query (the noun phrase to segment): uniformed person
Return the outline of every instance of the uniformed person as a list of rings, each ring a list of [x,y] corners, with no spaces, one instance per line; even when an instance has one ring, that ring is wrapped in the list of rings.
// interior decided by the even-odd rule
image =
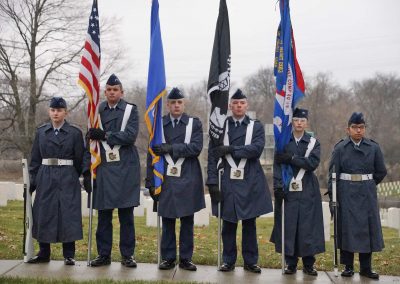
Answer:
[[[336,145],[333,151],[330,163],[329,188],[329,194],[332,201],[332,185],[331,175],[334,168],[337,175],[338,224],[338,246],[340,250],[340,262],[346,266],[341,275],[345,277],[350,277],[354,275],[354,253],[359,252],[360,270],[360,275],[374,279],[379,279],[379,274],[373,271],[371,265],[372,252],[376,252],[381,251],[384,247],[377,197],[377,185],[383,180],[387,173],[382,153],[378,144],[374,141],[365,137],[366,127],[366,123],[363,114],[359,112],[354,112],[349,119],[347,130],[348,137],[340,141]]]
[[[271,212],[272,208],[271,198],[265,176],[259,159],[264,149],[265,141],[265,135],[263,126],[259,121],[250,119],[246,114],[248,107],[247,98],[239,88],[231,98],[229,106],[233,115],[228,117],[225,124],[223,145],[216,145],[210,140],[208,156],[208,177],[207,182],[213,206],[213,214],[217,215],[217,204],[221,200],[221,217],[223,221],[222,235],[223,245],[223,263],[219,270],[224,272],[234,270],[237,257],[236,234],[238,222],[242,220],[242,253],[244,261],[244,269],[256,273],[261,273],[261,268],[257,265],[258,259],[258,249],[256,229],[256,217]],[[218,171],[219,167],[223,168],[221,193],[218,189]],[[217,163],[222,157],[222,165],[218,167]]]
[[[281,252],[282,243],[281,226],[281,217],[282,199],[284,199],[285,241],[285,259],[287,266],[285,270],[285,274],[294,274],[297,270],[298,257],[302,257],[303,267],[303,272],[309,275],[317,276],[317,271],[314,267],[315,260],[315,255],[325,251],[324,232],[322,206],[319,183],[314,172],[317,168],[320,162],[320,145],[319,141],[306,132],[308,117],[308,110],[296,108],[293,114],[292,125],[293,129],[289,143],[285,147],[284,152],[275,154],[273,175],[274,179],[275,211],[275,218],[274,227],[271,238],[271,241],[275,243],[275,248],[277,252]],[[293,173],[293,177],[285,190],[284,183],[282,179],[282,165],[287,165],[291,167]]]
[[[186,270],[194,271],[198,268],[192,263],[194,228],[194,213],[199,211],[205,207],[203,181],[201,167],[198,158],[201,152],[203,145],[203,133],[201,121],[196,117],[192,117],[184,113],[185,103],[185,98],[181,91],[177,88],[173,88],[170,92],[167,98],[167,107],[170,113],[163,117],[163,126],[165,141],[162,145],[154,145],[153,150],[156,155],[163,155],[165,159],[164,181],[162,186],[162,190],[159,195],[155,195],[153,169],[151,165],[151,158],[150,153],[148,156],[146,185],[150,190],[151,195],[153,199],[159,202],[158,211],[158,215],[162,217],[162,228],[161,253],[162,261],[158,269],[166,270],[174,268],[176,259],[176,242],[175,227],[176,219],[180,218],[181,225],[180,229],[179,246],[179,267]]]
[[[112,237],[113,233],[112,218],[114,208],[118,208],[118,213],[120,225],[120,240],[119,245],[122,258],[121,263],[127,267],[137,267],[134,257],[135,241],[135,233],[133,211],[135,206],[139,206],[140,188],[140,166],[138,153],[135,144],[139,129],[137,105],[129,104],[121,98],[124,93],[122,84],[116,75],[112,74],[107,81],[105,91],[106,100],[99,105],[100,128],[90,128],[87,135],[90,139],[100,141],[101,162],[97,169],[96,186],[93,191],[93,208],[98,210],[98,223],[96,237],[98,256],[91,262],[91,266],[109,265],[111,261]],[[85,183],[86,187],[90,187],[90,176],[89,167],[86,165]],[[90,164],[90,155],[87,155],[86,163]]]
[[[64,261],[65,265],[75,265],[75,241],[82,239],[81,200],[81,188],[79,180],[82,170],[82,159],[84,151],[84,142],[82,132],[76,127],[68,123],[65,119],[67,115],[67,103],[62,97],[53,97],[50,102],[49,111],[50,122],[43,125],[37,129],[31,152],[30,172],[31,192],[36,191],[33,207],[33,238],[38,240],[40,249],[38,254],[27,262],[30,263],[41,263],[50,261],[50,243],[62,242]]]

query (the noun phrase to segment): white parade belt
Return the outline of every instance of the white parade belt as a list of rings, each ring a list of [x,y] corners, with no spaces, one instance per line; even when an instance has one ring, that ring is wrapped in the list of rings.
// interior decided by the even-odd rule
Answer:
[[[372,180],[373,178],[373,174],[354,174],[340,173],[340,179],[343,180],[351,181],[355,182],[359,182],[363,181]]]
[[[73,160],[69,159],[64,159],[52,158],[48,158],[46,159],[42,159],[42,165],[55,166],[73,166]]]

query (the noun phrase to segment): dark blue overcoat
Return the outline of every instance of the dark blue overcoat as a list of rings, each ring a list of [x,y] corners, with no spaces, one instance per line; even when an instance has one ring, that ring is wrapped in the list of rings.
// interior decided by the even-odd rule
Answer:
[[[140,164],[139,157],[135,144],[134,146],[139,130],[139,123],[137,107],[134,104],[131,113],[124,131],[120,131],[125,109],[128,103],[121,99],[113,111],[109,108],[107,102],[102,102],[99,106],[99,111],[104,131],[106,131],[108,137],[106,141],[110,146],[121,145],[120,151],[120,161],[114,162],[107,162],[103,145],[100,142],[101,156],[101,163],[97,168],[96,188],[93,195],[93,208],[100,210],[118,208],[125,208],[139,205],[140,191]],[[90,156],[87,155],[86,163],[90,162]]]
[[[177,126],[173,127],[169,114],[163,117],[163,126],[166,143],[171,144],[173,148],[173,152],[171,156],[174,162],[181,158],[185,158],[181,170],[181,176],[179,177],[164,175],[164,181],[159,198],[158,214],[163,217],[170,218],[178,218],[191,215],[205,207],[204,190],[201,167],[198,158],[201,152],[203,145],[203,134],[202,125],[199,119],[195,117],[193,119],[193,125],[191,138],[189,144],[184,143],[186,131],[186,127],[189,121],[189,116],[184,113],[181,118]],[[148,154],[146,186],[148,187],[154,185],[150,156]],[[167,162],[165,162],[165,173],[167,169]]]
[[[337,143],[335,147],[330,161],[329,190],[331,193],[331,175],[334,165],[337,177],[338,219],[338,242],[339,248],[348,251],[365,253],[381,251],[384,247],[377,197],[377,190],[376,185],[381,182],[387,173],[382,153],[378,144],[372,140],[365,138],[362,140],[359,147],[354,144],[349,137]],[[355,174],[373,174],[373,180],[359,182],[340,180],[340,173]]]
[[[33,208],[33,237],[40,242],[48,243],[63,242],[71,242],[82,238],[81,199],[81,188],[79,180],[82,169],[82,162],[84,150],[84,142],[81,130],[65,121],[61,128],[59,134],[55,135],[54,130],[51,123],[46,123],[37,129],[35,138],[33,143],[31,161],[29,169],[32,183],[36,184],[37,188]],[[42,159],[53,158],[73,160],[73,166],[56,166],[42,165]]]
[[[297,145],[293,136],[285,147],[285,151],[294,155],[290,165],[295,177],[301,168],[306,169],[302,182],[303,191],[299,192],[287,192],[285,203],[285,254],[293,256],[312,256],[325,251],[324,231],[322,205],[319,183],[317,178],[314,172],[317,168],[320,162],[320,142],[317,140],[313,149],[308,157],[304,157],[311,137],[309,134],[305,133]],[[275,243],[275,248],[277,252],[281,253],[281,203],[275,202],[274,228],[271,237],[271,241]],[[274,164],[274,189],[283,187],[281,166],[278,164]]]
[[[229,140],[229,144],[234,146],[232,156],[237,166],[241,158],[247,158],[247,162],[244,169],[244,180],[239,180],[231,179],[230,176],[231,167],[226,160],[223,162],[224,172],[222,176],[222,194],[223,200],[221,204],[222,210],[221,219],[231,222],[236,223],[240,220],[244,220],[257,217],[272,211],[272,202],[265,175],[260,163],[259,159],[263,151],[265,143],[265,134],[263,126],[258,120],[254,121],[254,127],[252,139],[250,145],[244,145],[247,127],[251,120],[246,115],[240,127],[236,127],[232,117],[227,117],[227,123],[229,123],[229,130],[228,134]],[[217,166],[218,158],[215,152],[216,145],[210,142],[208,157],[208,174],[207,185],[218,184],[218,175]],[[213,204],[213,215],[217,216],[217,204]]]

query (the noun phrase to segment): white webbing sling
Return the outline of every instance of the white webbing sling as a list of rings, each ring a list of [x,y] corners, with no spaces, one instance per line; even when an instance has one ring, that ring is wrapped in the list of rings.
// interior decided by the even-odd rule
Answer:
[[[109,144],[105,141],[101,141],[102,144],[106,152],[107,163],[108,162],[117,161],[121,160],[119,158],[119,150],[121,147],[121,145],[115,145],[112,149]],[[126,127],[129,118],[133,107],[131,104],[127,104],[125,109],[123,118],[120,131],[124,131]],[[99,125],[100,129],[104,130],[103,127],[101,120],[101,118],[99,115]],[[109,155],[108,153],[112,154],[117,156],[115,156]]]
[[[174,176],[180,176],[181,168],[182,165],[185,159],[185,158],[182,157],[178,159],[175,164],[170,154],[168,153],[164,155],[164,156],[168,164],[167,171],[167,175]],[[193,127],[193,118],[189,118],[188,124],[186,125],[186,129],[184,142],[185,144],[189,144],[191,139]],[[164,134],[164,130],[162,133],[162,143],[166,143],[165,137]]]
[[[225,157],[231,167],[231,179],[243,179],[244,175],[244,168],[246,164],[247,160],[246,158],[242,158],[237,166],[231,154],[227,154]],[[255,121],[251,120],[247,127],[246,132],[245,141],[245,145],[250,145],[252,139],[254,127],[254,122]],[[226,126],[224,138],[224,144],[225,146],[229,146],[229,140],[228,133],[229,129],[229,125],[227,122]]]
[[[296,177],[293,177],[290,183],[289,190],[290,191],[302,191],[302,180],[304,176],[305,172],[305,169],[301,168],[298,173]],[[314,137],[310,137],[310,141],[308,144],[306,152],[304,157],[306,158],[309,157],[310,154],[314,147],[316,143],[316,139]]]

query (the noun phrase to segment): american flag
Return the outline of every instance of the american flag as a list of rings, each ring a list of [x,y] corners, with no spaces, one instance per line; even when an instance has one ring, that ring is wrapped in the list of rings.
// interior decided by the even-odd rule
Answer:
[[[99,18],[97,0],[94,0],[93,3],[89,20],[89,24],[82,56],[78,82],[85,91],[88,97],[88,105],[87,109],[88,121],[88,128],[98,128],[98,114],[99,92],[100,87],[99,83],[100,75],[100,61],[101,57],[100,46],[100,37]],[[99,143],[93,140],[90,142],[91,162],[91,171],[94,179],[96,177],[95,173],[95,169],[101,162],[99,150]]]

